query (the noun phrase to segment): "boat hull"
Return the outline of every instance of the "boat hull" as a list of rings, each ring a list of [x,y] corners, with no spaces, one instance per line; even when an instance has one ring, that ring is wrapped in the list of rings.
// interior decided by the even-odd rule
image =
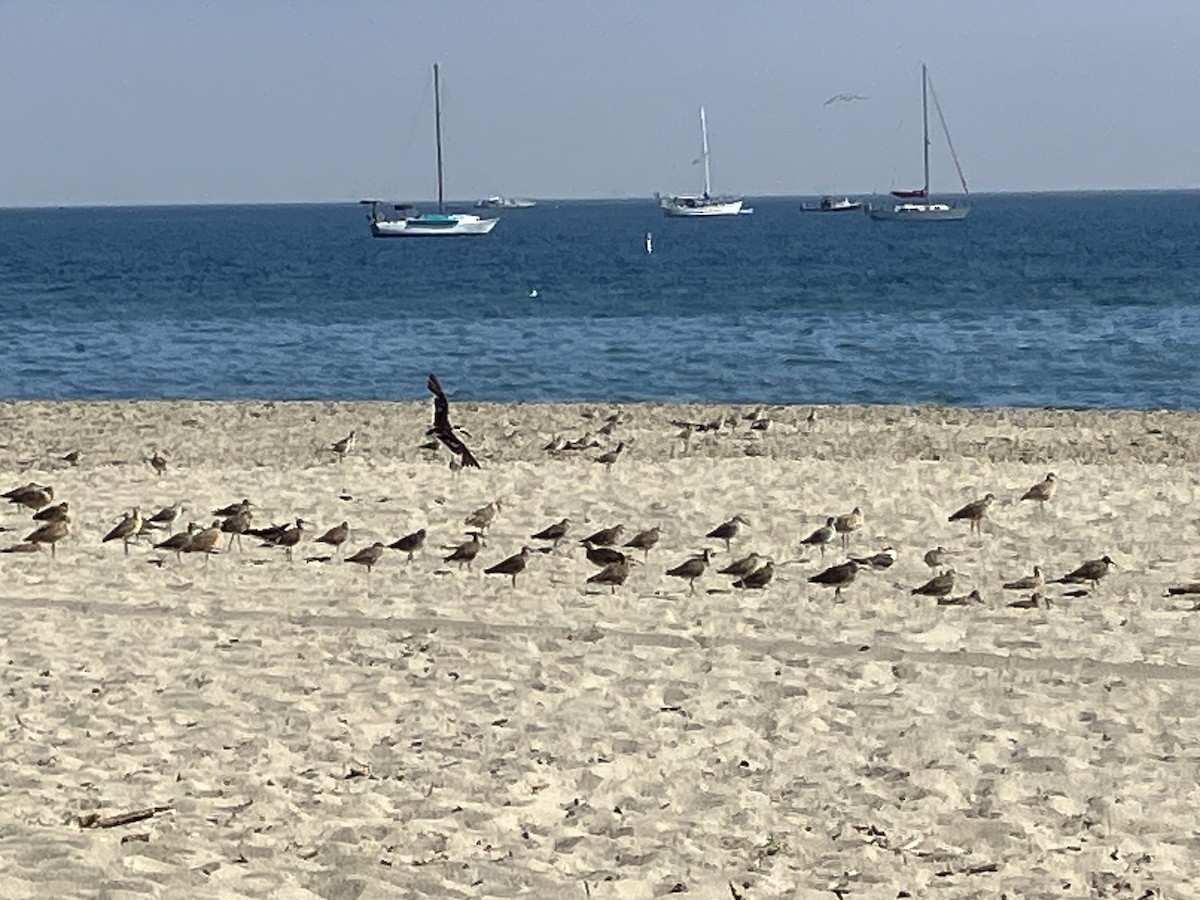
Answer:
[[[962,205],[942,203],[916,203],[905,202],[881,205],[868,204],[865,211],[873,220],[884,221],[911,221],[934,222],[959,221],[966,218],[972,208],[968,205]]]
[[[668,197],[661,199],[660,206],[665,216],[673,218],[682,217],[690,218],[698,217],[736,216],[740,214],[744,203],[744,199],[725,199],[686,197]]]
[[[376,237],[419,237],[470,236],[488,234],[498,222],[499,218],[487,218],[466,214],[434,218],[415,217],[403,219],[374,221],[371,223],[372,235]]]

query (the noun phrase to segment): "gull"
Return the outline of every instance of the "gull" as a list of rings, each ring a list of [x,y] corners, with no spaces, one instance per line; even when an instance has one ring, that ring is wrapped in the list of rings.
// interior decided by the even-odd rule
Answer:
[[[3,496],[8,499],[10,503],[36,510],[39,510],[50,504],[54,497],[53,487],[40,485],[31,482],[26,486],[6,492]]]
[[[470,539],[454,548],[451,553],[443,558],[443,562],[458,562],[460,570],[464,562],[469,570],[474,560],[483,546],[483,535],[479,532],[472,532]]]
[[[687,579],[689,583],[689,593],[695,593],[694,582],[704,574],[711,556],[711,551],[706,548],[698,555],[692,557],[671,569],[667,570],[666,574],[670,576]]]
[[[749,525],[750,521],[741,514],[736,514],[729,520],[723,523],[707,533],[706,537],[722,540],[726,543],[726,551],[730,551],[731,540],[738,535],[743,525]]]
[[[828,517],[825,524],[815,530],[807,537],[802,540],[800,544],[810,546],[819,546],[822,558],[824,558],[826,546],[834,539],[836,531],[835,525],[836,521],[835,517]]]
[[[570,518],[563,518],[558,522],[551,525],[532,535],[531,538],[537,540],[552,541],[554,547],[557,547],[561,540],[566,536],[570,529]]]
[[[619,542],[624,532],[624,526],[620,524],[597,531],[583,539],[580,543],[603,547],[611,546]]]
[[[36,545],[45,544],[50,544],[52,558],[55,557],[56,543],[68,534],[70,518],[46,523],[27,536],[25,542]]]
[[[827,106],[841,102],[854,102],[868,100],[869,96],[853,93],[838,93],[827,99],[822,106]]]
[[[995,498],[993,493],[988,492],[981,498],[967,504],[949,516],[948,521],[952,522],[964,520],[969,522],[971,532],[981,531],[981,523],[987,516],[988,510]]]
[[[512,579],[512,587],[515,588],[517,575],[525,569],[531,550],[528,546],[523,546],[520,552],[505,559],[485,569],[484,574],[495,574],[510,575]]]
[[[607,472],[611,470],[612,465],[616,462],[626,445],[622,440],[614,449],[604,453],[597,457],[595,461],[604,465]]]
[[[840,596],[841,589],[851,584],[854,580],[859,567],[852,559],[844,563],[832,566],[808,579],[809,583],[835,587],[835,599]]]
[[[415,552],[421,549],[425,543],[426,535],[426,530],[422,528],[398,539],[388,546],[392,549],[407,553],[407,561],[412,561]]]
[[[749,574],[759,567],[760,562],[760,558],[757,553],[752,552],[746,556],[741,558],[718,570],[718,574],[726,574],[734,576],[736,578],[741,578]]]
[[[69,517],[69,504],[66,500],[60,503],[52,506],[47,506],[34,513],[32,517],[34,521],[55,521]]]
[[[954,588],[955,571],[951,568],[936,576],[935,576],[919,587],[914,588],[909,592],[913,595],[944,597],[950,594]]]
[[[316,538],[316,542],[322,543],[334,547],[335,553],[339,551],[342,544],[348,539],[349,533],[349,526],[347,521],[343,521],[342,523],[329,529],[324,533]]]
[[[610,563],[587,579],[587,583],[604,584],[610,586],[610,593],[615,594],[615,588],[624,584],[629,575],[631,561],[626,558]]]
[[[741,589],[763,589],[770,583],[774,574],[774,563],[769,558],[763,566],[733,582],[733,587]]]
[[[895,549],[889,546],[882,550],[868,557],[852,557],[853,561],[857,563],[861,566],[867,566],[874,569],[886,569],[891,567],[895,563],[897,556]]]
[[[102,538],[102,543],[120,539],[123,543],[125,556],[128,556],[130,540],[136,540],[142,524],[140,508],[135,506],[130,513],[125,513],[123,519]]]
[[[1034,566],[1032,575],[1023,577],[1003,584],[1003,588],[1007,590],[1019,590],[1024,591],[1033,590],[1037,590],[1043,587],[1045,583],[1044,575],[1040,566]]]
[[[834,523],[835,529],[841,536],[844,551],[848,546],[851,533],[862,528],[864,519],[861,509],[856,506],[851,513],[838,516]]]
[[[1110,569],[1116,567],[1114,562],[1107,554],[1100,558],[1087,561],[1068,574],[1056,580],[1056,583],[1067,584],[1078,584],[1089,582],[1093,588],[1097,588],[1099,581],[1109,573]]]
[[[181,561],[181,554],[190,542],[198,526],[193,522],[188,524],[187,529],[176,533],[158,543],[154,544],[155,549],[167,550],[175,552],[177,556],[177,560]]]
[[[938,605],[945,606],[957,606],[978,605],[984,602],[982,597],[977,589],[972,591],[968,594],[957,597],[942,596],[937,599]]]
[[[1040,509],[1044,509],[1044,504],[1053,497],[1057,486],[1055,473],[1051,472],[1047,474],[1043,480],[1029,488],[1021,497],[1020,501],[1031,500],[1036,501]]]
[[[449,418],[449,404],[445,394],[435,375],[430,373],[427,383],[428,388],[434,396],[434,415],[432,427],[426,433],[433,433],[450,452],[453,458],[457,457],[460,466],[480,468],[479,462],[454,431]]]
[[[338,456],[338,461],[342,462],[349,452],[354,448],[356,441],[356,430],[351,430],[347,436],[335,442],[330,446],[330,450]]]
[[[464,524],[474,529],[485,531],[489,528],[502,508],[502,499],[497,499],[486,505],[476,510],[465,517]]]
[[[634,549],[642,549],[644,552],[644,558],[648,560],[648,552],[658,543],[660,536],[660,528],[656,526],[650,529],[642,531],[637,534],[627,542],[623,546]]]
[[[347,563],[351,563],[366,566],[368,578],[373,568],[380,560],[385,550],[385,546],[382,542],[376,541],[371,545],[361,549],[344,560]]]

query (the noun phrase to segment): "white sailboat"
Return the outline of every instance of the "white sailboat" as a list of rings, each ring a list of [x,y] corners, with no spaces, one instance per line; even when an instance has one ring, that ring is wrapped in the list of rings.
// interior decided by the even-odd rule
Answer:
[[[970,211],[971,207],[968,199],[957,202],[933,201],[930,197],[930,151],[928,104],[929,94],[933,93],[934,103],[950,153],[959,176],[965,199],[969,197],[969,192],[940,107],[931,85],[926,66],[922,64],[921,70],[922,84],[923,145],[924,183],[921,189],[892,191],[893,200],[879,204],[871,203],[866,208],[867,213],[875,220],[938,221],[956,221],[964,219]]]
[[[703,163],[704,177],[704,191],[702,195],[680,195],[660,196],[659,201],[664,214],[669,217],[704,217],[737,215],[744,212],[743,207],[744,199],[732,197],[714,197],[711,193],[710,161],[705,109],[700,107],[700,116],[702,143],[702,154],[700,159]]]
[[[446,213],[444,203],[439,66],[435,63],[433,67],[434,89],[438,211],[434,213],[419,213],[411,204],[395,204],[379,200],[361,200],[362,204],[369,206],[368,216],[373,237],[413,237],[479,235],[489,233],[498,222],[499,218],[487,218],[465,213]]]

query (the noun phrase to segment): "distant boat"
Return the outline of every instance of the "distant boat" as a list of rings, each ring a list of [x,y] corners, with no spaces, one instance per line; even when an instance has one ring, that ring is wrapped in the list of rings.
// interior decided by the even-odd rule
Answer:
[[[801,204],[801,212],[842,212],[862,209],[864,205],[861,201],[854,200],[844,197],[822,196],[817,204]]]
[[[483,208],[487,209],[494,208],[506,209],[529,208],[536,206],[536,200],[525,198],[511,198],[498,195],[494,195],[480,200],[475,204],[476,208]]]
[[[433,70],[435,108],[435,129],[437,158],[437,189],[438,211],[434,213],[420,213],[410,204],[395,204],[379,200],[359,201],[370,208],[368,216],[373,237],[409,237],[479,235],[489,233],[498,222],[499,218],[482,218],[478,215],[462,213],[454,214],[446,213],[444,201],[439,67],[435,62]]]
[[[923,146],[924,179],[923,188],[891,191],[892,197],[904,202],[886,202],[880,205],[868,204],[866,209],[872,219],[882,220],[931,221],[955,221],[965,219],[971,208],[968,200],[960,203],[937,202],[930,200],[930,179],[928,98],[932,88],[926,67],[923,63],[921,68],[922,86]],[[946,141],[960,179],[964,195],[969,197],[969,192],[935,92],[933,99]]]
[[[726,197],[714,197],[711,193],[710,162],[705,110],[701,106],[700,115],[702,146],[702,154],[699,161],[703,162],[704,178],[704,192],[700,195],[675,195],[658,197],[663,213],[668,217],[694,217],[731,216],[741,214],[744,198]]]

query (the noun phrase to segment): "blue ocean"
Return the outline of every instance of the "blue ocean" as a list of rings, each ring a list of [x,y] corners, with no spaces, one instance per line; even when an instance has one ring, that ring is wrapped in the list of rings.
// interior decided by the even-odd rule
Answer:
[[[1200,408],[1200,192],[979,196],[964,223],[876,223],[860,213],[801,214],[799,198],[751,199],[754,215],[701,221],[663,219],[653,200],[540,202],[535,208],[497,211],[502,220],[488,237],[374,240],[358,204],[0,210],[0,303],[6,339],[0,359],[0,398],[424,399],[426,372],[437,372],[455,398],[508,401],[725,401],[755,403],[928,403],[1106,408]]]

